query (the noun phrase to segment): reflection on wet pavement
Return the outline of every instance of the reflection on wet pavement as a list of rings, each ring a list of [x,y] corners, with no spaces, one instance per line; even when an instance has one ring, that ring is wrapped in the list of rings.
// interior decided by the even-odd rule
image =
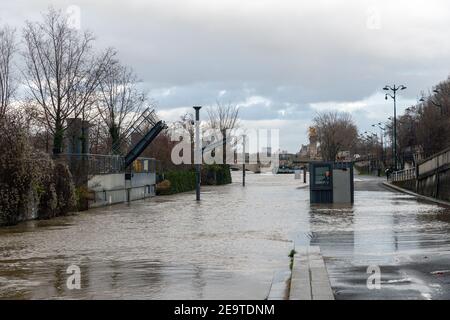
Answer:
[[[314,236],[311,242],[320,246],[327,261],[327,266],[335,294],[337,299],[446,299],[450,297],[449,277],[442,274],[438,277],[431,272],[443,268],[450,263],[450,210],[434,205],[416,201],[413,197],[383,189],[379,184],[381,180],[366,178],[354,184],[358,185],[353,208],[328,210],[312,209],[310,213],[312,231]],[[379,266],[381,271],[381,289],[367,289],[368,274],[366,269],[371,265]]]
[[[338,299],[365,298],[396,298],[415,299],[448,298],[450,290],[450,273],[444,271],[449,269],[450,256],[449,211],[443,208],[418,201],[411,197],[389,191],[378,186],[381,180],[357,177],[354,206],[309,206],[309,190],[291,175],[247,175],[247,187],[240,187],[240,173],[233,173],[234,183],[227,186],[204,188],[201,203],[195,203],[193,192],[92,210],[82,214],[45,221],[31,221],[14,227],[0,228],[0,298],[84,298],[193,299],[265,299],[274,273],[288,268],[289,262],[287,255],[294,245],[314,244],[320,246],[326,262],[332,286]],[[369,290],[366,285],[368,275],[366,271],[369,265],[379,265],[382,275],[381,290]],[[81,290],[68,290],[66,268],[74,263],[81,268]]]

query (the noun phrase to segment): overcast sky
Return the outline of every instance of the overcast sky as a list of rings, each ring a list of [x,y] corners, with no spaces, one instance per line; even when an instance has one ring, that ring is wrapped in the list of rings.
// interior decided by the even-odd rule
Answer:
[[[307,142],[307,129],[317,111],[328,110],[351,111],[360,131],[373,130],[370,124],[386,120],[392,113],[392,100],[385,101],[382,89],[385,84],[404,84],[409,88],[401,93],[398,104],[401,111],[415,102],[422,91],[427,91],[434,85],[448,77],[450,72],[450,0],[391,0],[375,1],[353,0],[317,0],[311,1],[289,0],[130,0],[123,1],[97,0],[82,1],[0,0],[0,24],[7,23],[20,29],[26,19],[35,21],[50,5],[65,10],[70,6],[79,7],[81,28],[90,30],[96,35],[98,48],[116,46],[123,62],[133,67],[158,106],[159,115],[166,121],[175,120],[193,105],[213,105],[218,100],[239,105],[242,124],[249,128],[280,129],[280,147],[293,152],[298,151],[301,144]]]

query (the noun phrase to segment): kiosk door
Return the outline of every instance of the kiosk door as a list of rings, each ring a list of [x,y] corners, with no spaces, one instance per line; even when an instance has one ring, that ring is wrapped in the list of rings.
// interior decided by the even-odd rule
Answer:
[[[333,203],[333,179],[332,175],[333,169],[333,162],[322,162],[318,163],[310,163],[310,203]]]

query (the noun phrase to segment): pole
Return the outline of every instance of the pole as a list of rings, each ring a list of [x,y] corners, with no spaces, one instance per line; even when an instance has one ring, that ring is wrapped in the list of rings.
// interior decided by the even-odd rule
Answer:
[[[243,164],[242,183],[243,187],[245,187],[245,183],[246,171],[245,166],[246,160],[246,156],[245,145],[246,135],[243,135]]]
[[[392,120],[393,124],[393,135],[392,148],[394,164],[394,170],[398,170],[398,153],[397,146],[398,148],[397,141],[397,129],[396,108],[396,92],[399,90],[404,90],[408,88],[403,85],[399,85],[401,86],[392,85],[394,86],[392,87],[388,85],[383,88],[383,90],[392,92],[392,95],[388,93],[386,93],[385,98],[387,100],[389,95],[394,101],[394,116]]]
[[[381,162],[383,166],[384,169],[384,143],[383,138],[384,132],[382,128],[380,126],[380,134],[381,150]]]
[[[200,116],[199,111],[200,113],[201,106],[194,106],[195,112],[195,120],[196,118],[195,125],[195,152],[194,159],[196,171],[196,200],[200,202],[200,192],[201,172],[201,162],[202,158],[201,156],[200,135],[200,129],[199,124],[200,120]]]
[[[396,170],[398,169],[397,158],[397,143],[396,126],[397,122],[396,117],[396,88],[394,84],[393,96],[394,104],[394,115],[393,126],[394,144],[393,148],[394,152],[394,169]]]

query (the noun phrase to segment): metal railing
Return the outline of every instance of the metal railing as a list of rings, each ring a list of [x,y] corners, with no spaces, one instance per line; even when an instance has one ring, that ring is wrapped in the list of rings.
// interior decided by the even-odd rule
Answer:
[[[125,173],[125,160],[123,156],[117,155],[87,154],[73,154],[65,153],[63,154],[59,154],[53,157],[57,161],[61,161],[67,164],[72,174],[77,176],[84,175],[111,174],[114,173]],[[151,158],[140,157],[134,161],[131,167],[131,172],[142,173],[154,173],[161,170],[161,161]]]
[[[64,161],[69,167],[73,175],[74,174],[88,174],[86,175],[105,174],[118,173],[123,172],[124,161],[124,157],[117,155],[88,154],[76,154],[67,153],[63,154],[59,154],[53,157],[57,161]]]
[[[395,182],[403,181],[412,180],[416,178],[416,169],[414,168],[408,168],[410,169],[406,169],[394,172],[390,174],[389,179],[390,181]]]

